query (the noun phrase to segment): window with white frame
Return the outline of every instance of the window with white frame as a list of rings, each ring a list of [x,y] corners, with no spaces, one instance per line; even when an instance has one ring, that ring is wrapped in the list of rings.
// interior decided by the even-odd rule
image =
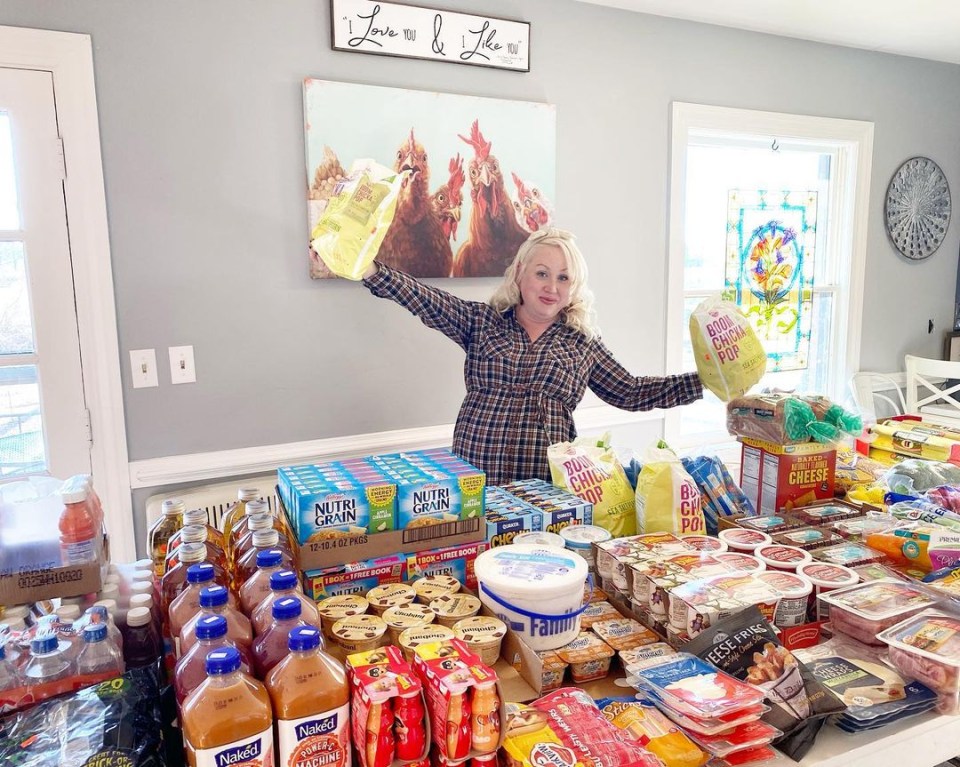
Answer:
[[[768,323],[773,338],[788,326],[802,342],[793,358],[779,360],[783,370],[767,373],[759,386],[791,391],[820,393],[844,401],[847,382],[859,363],[865,228],[872,141],[872,123],[722,108],[676,103],[673,112],[670,249],[666,369],[693,369],[694,363],[687,327],[692,309],[706,297],[731,291],[731,270],[756,222],[779,220],[801,206],[784,202],[801,198],[806,205],[802,220],[807,284],[795,292],[803,301],[802,311],[783,306],[789,313],[787,320]],[[724,404],[707,391],[703,401],[667,413],[666,439],[680,448],[727,442]],[[796,228],[788,221],[782,225],[793,236]],[[737,207],[737,199],[752,201]]]

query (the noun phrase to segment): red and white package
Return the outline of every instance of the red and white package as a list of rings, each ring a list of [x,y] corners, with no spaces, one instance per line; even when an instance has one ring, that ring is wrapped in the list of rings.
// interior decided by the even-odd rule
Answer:
[[[702,748],[714,756],[725,758],[737,752],[767,745],[782,734],[781,731],[761,721],[756,721],[741,725],[723,733],[713,735],[691,734],[690,738]]]

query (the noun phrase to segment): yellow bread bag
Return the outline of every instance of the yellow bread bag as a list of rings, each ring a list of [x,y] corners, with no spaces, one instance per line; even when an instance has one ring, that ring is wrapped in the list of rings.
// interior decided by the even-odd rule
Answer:
[[[347,177],[337,185],[334,196],[330,200],[311,234],[311,246],[331,271],[339,277],[360,281],[363,273],[375,258],[394,217],[398,196],[404,176],[370,160],[355,160]]]
[[[632,535],[636,532],[634,514],[634,492],[621,463],[609,444],[609,435],[605,434],[600,440],[593,438],[579,438],[572,442],[557,443],[548,447],[548,456],[553,484],[593,504],[593,524],[609,531],[614,538]]]
[[[766,369],[766,355],[751,324],[735,304],[713,297],[704,300],[692,312],[689,323],[690,334],[698,373],[704,386],[725,402],[745,393],[761,379]]]
[[[706,535],[706,526],[698,486],[675,453],[661,441],[648,450],[638,477],[635,501],[637,533],[665,532],[680,535],[697,534]]]

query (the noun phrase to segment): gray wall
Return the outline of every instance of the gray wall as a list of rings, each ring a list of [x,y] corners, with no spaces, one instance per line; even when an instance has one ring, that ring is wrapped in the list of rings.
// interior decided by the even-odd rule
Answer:
[[[575,231],[590,262],[604,338],[627,366],[640,374],[663,372],[670,102],[680,101],[874,121],[875,144],[861,368],[898,370],[905,352],[936,356],[952,318],[960,227],[954,223],[941,250],[924,263],[908,263],[888,244],[881,221],[885,184],[901,161],[918,153],[934,158],[960,191],[956,128],[960,121],[960,67],[630,13],[562,0],[440,2],[436,4],[532,22],[532,73],[526,74],[330,51],[328,3],[323,0],[225,0],[141,2],[126,0],[2,0],[0,24],[89,33],[94,45],[130,460],[452,422],[462,396],[461,350],[392,304],[373,298],[360,286],[344,282],[311,282],[307,277],[301,82],[306,77],[555,103],[558,117],[558,208],[560,225]],[[161,387],[130,389],[127,351],[153,347],[159,352]],[[166,346],[193,344],[199,383],[170,386]],[[443,282],[464,297],[486,299],[494,280]],[[928,336],[926,319],[933,318],[938,330]]]

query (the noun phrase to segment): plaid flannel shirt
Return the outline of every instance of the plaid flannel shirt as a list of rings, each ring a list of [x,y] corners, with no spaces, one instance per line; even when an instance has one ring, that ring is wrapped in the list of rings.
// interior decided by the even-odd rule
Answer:
[[[603,400],[621,409],[637,411],[688,404],[702,397],[702,386],[697,373],[659,377],[634,377],[621,365],[599,339],[592,339],[558,321],[532,343],[511,309],[501,313],[485,303],[465,300],[421,283],[408,275],[380,264],[378,273],[364,282],[373,295],[394,300],[421,319],[424,324],[445,334],[464,349],[466,395],[455,424],[453,451],[486,473],[488,485],[501,485],[513,480],[538,477],[550,481],[547,446],[576,438],[573,413],[588,387]]]

